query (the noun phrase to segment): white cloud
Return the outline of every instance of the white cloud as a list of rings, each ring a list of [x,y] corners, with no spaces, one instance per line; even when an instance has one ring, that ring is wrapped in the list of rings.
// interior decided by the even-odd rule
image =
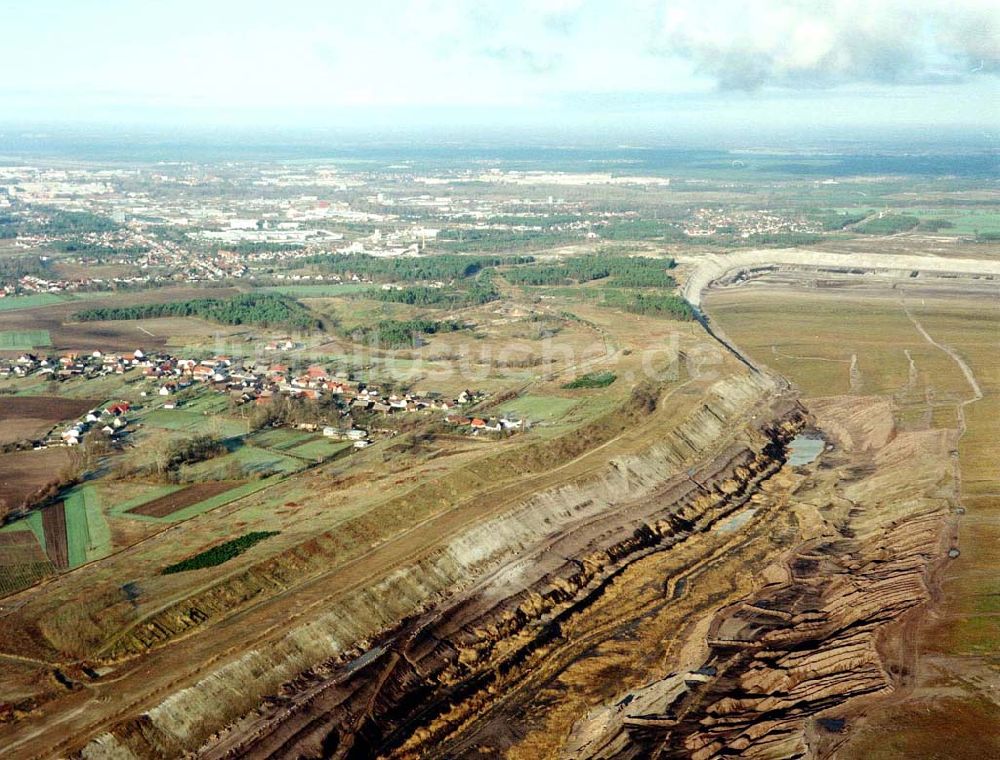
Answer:
[[[0,83],[0,109],[15,91],[19,102],[49,102],[52,106],[81,101],[182,107],[335,109],[353,106],[521,107],[542,109],[588,95],[681,94],[774,87],[808,89],[870,82],[907,85],[976,79],[999,70],[998,12],[988,0],[713,0],[480,0],[465,2],[438,0],[335,2],[304,0],[278,5],[262,0],[173,0],[170,4],[125,0],[102,0],[102,13],[72,0],[39,0],[18,6],[5,20],[5,57],[11,64],[6,83]]]
[[[994,3],[977,0],[956,0],[947,3],[924,0],[772,0],[763,3],[750,0],[722,0],[707,7],[696,0],[673,0],[663,5],[662,23],[653,37],[653,44],[663,55],[684,57],[692,61],[697,70],[715,78],[724,88],[751,89],[764,85],[825,86],[856,82],[918,82],[966,75],[972,63],[982,64],[980,70],[995,72],[1000,61],[1000,13]]]

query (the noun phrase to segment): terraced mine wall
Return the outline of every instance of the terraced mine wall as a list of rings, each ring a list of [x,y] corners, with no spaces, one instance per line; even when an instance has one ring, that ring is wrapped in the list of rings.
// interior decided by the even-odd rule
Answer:
[[[794,401],[774,396],[774,386],[764,377],[743,374],[718,381],[699,406],[648,449],[616,458],[584,479],[534,495],[492,519],[464,530],[424,557],[347,596],[278,639],[217,668],[194,685],[173,694],[141,716],[127,719],[83,748],[83,757],[170,757],[206,742],[200,753],[204,757],[251,757],[279,753],[309,757],[342,756],[363,757],[420,739],[451,701],[483,693],[496,669],[515,667],[519,659],[558,632],[559,616],[587,603],[632,558],[663,550],[733,511],[784,461],[785,446],[807,417]],[[221,725],[235,720],[228,730],[218,734]]]
[[[405,625],[379,644],[370,662],[350,672],[323,669],[287,687],[269,707],[205,755],[209,757],[263,757],[273,754],[310,757],[370,757],[392,751],[415,756],[439,745],[467,716],[481,710],[497,675],[510,676],[531,654],[559,635],[561,620],[586,608],[629,564],[654,552],[664,552],[744,505],[759,484],[783,465],[786,444],[806,419],[800,408],[787,401],[774,416],[740,431],[740,436],[702,466],[664,480],[663,471],[676,471],[709,431],[722,442],[726,418],[707,405],[666,438],[667,445],[615,462],[604,479],[537,496],[514,515],[505,516],[472,530],[451,546],[463,552],[480,552],[504,536],[505,543],[523,546],[522,557],[492,573],[466,593]],[[521,531],[543,536],[547,525],[550,532],[544,541],[529,545]]]
[[[796,544],[785,559],[787,581],[766,585],[757,593],[716,612],[707,631],[707,656],[698,668],[670,675],[594,710],[576,724],[562,757],[588,760],[651,757],[708,759],[726,757],[766,758],[827,757],[836,747],[856,702],[904,687],[910,666],[898,651],[882,651],[885,640],[909,638],[901,629],[918,622],[920,608],[932,598],[935,567],[946,559],[954,494],[949,474],[953,431],[937,430],[895,434],[888,409],[868,407],[868,420],[841,404],[836,417],[826,416],[832,405],[818,402],[823,428],[836,431],[840,449],[825,460],[826,487],[807,487],[800,497],[820,505],[821,528]],[[903,464],[918,461],[920,475],[908,474]]]

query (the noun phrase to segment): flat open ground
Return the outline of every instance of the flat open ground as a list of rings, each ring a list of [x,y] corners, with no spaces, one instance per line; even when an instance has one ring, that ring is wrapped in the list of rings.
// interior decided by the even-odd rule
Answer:
[[[27,330],[0,332],[0,351],[31,351],[51,346],[51,340],[47,330]]]

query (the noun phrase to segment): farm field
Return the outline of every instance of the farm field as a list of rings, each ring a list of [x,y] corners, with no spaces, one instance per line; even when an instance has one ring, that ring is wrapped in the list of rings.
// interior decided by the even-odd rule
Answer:
[[[149,410],[141,415],[141,420],[144,424],[166,430],[196,433],[209,433],[216,434],[226,437],[238,436],[246,433],[246,423],[239,420],[201,413],[184,409],[161,409]]]
[[[92,399],[75,399],[52,396],[10,396],[0,395],[0,445],[21,440],[33,440],[42,436],[58,422],[75,420],[99,403]]]
[[[319,437],[313,439],[284,450],[289,454],[294,456],[313,460],[326,459],[352,448],[352,442],[327,439]]]
[[[33,494],[57,479],[62,471],[70,464],[70,452],[64,447],[53,447],[42,450],[19,451],[0,455],[0,517],[15,509]]]
[[[0,530],[0,596],[5,596],[35,584],[43,578],[56,572],[54,566],[39,543],[33,530]]]
[[[35,349],[51,346],[51,339],[48,330],[21,330],[0,332],[0,351],[31,351]]]
[[[228,297],[236,293],[235,289],[227,288],[209,289],[174,288],[145,291],[137,291],[115,296],[100,291],[65,295],[43,294],[0,298],[0,334],[47,331],[53,350],[88,352],[95,350],[129,352],[139,348],[150,350],[168,345],[209,344],[244,330],[191,318],[169,318],[134,321],[74,322],[73,315],[82,309],[114,305],[118,306],[192,298]]]
[[[150,523],[169,523],[180,522],[213,510],[275,486],[283,480],[283,475],[275,475],[241,483],[226,481],[214,481],[202,484],[161,486],[148,489],[144,495],[112,507],[109,512],[116,516]],[[205,487],[205,491],[192,490],[190,498],[200,496],[200,500],[178,507],[170,506],[180,491],[191,488],[199,489]],[[166,506],[158,506],[157,511],[166,511],[162,517],[145,514],[140,510],[150,502],[155,500],[161,500]]]
[[[55,572],[55,568],[42,547],[34,531],[28,529],[8,530],[0,530],[0,597],[28,587],[42,578]]]
[[[314,284],[265,286],[260,291],[292,296],[296,298],[332,298],[377,289],[379,286],[368,283],[344,283],[340,284]]]
[[[300,469],[305,465],[300,459],[280,452],[268,450],[252,446],[240,445],[229,453],[201,462],[183,466],[180,471],[181,478],[188,481],[235,479],[242,479],[279,473],[286,474]]]
[[[75,488],[66,493],[63,499],[47,506],[23,519],[12,522],[0,534],[1,542],[16,543],[23,548],[32,543],[42,549],[56,570],[72,569],[89,561],[106,556],[112,551],[111,535],[96,492],[92,486],[83,485]],[[38,561],[27,558],[21,561]]]
[[[309,432],[285,428],[274,428],[255,432],[247,438],[247,442],[263,448],[274,449],[281,451],[304,443],[313,438],[315,434]]]
[[[179,511],[230,490],[242,484],[238,483],[220,481],[220,482],[205,483],[178,488],[164,495],[154,498],[128,510],[125,514],[161,518],[170,516]]]
[[[113,548],[111,531],[105,516],[98,491],[93,485],[82,485],[74,488],[65,495],[63,503],[66,516],[70,567],[76,567],[87,562],[99,559],[110,554]]]
[[[146,503],[182,489],[184,485],[174,484],[160,484],[137,482],[123,483],[119,482],[101,483],[102,501],[105,505],[109,505],[108,513],[115,517],[119,517]]]
[[[69,568],[69,544],[67,530],[67,521],[63,502],[58,502],[41,510],[45,549],[51,562],[59,570],[65,570]]]
[[[15,296],[9,296],[4,298],[0,298],[0,311],[13,311],[23,309],[32,309],[40,307],[63,303],[72,299],[68,296],[59,295],[53,294],[43,293],[38,294]]]

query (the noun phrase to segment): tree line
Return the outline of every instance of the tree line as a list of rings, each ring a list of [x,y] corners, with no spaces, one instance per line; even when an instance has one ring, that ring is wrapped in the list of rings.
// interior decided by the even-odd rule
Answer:
[[[412,348],[423,344],[422,336],[430,334],[453,332],[463,329],[463,324],[453,320],[440,321],[424,319],[413,319],[409,320],[383,320],[373,325],[360,327],[351,331],[350,336],[353,340],[384,348],[394,349],[399,348]]]
[[[485,304],[499,299],[500,294],[489,277],[483,276],[471,282],[468,286],[460,288],[437,288],[421,285],[412,285],[396,289],[384,290],[375,290],[359,294],[358,297],[384,302],[430,307],[455,308]]]
[[[692,307],[683,297],[672,294],[654,294],[639,292],[615,291],[608,290],[602,305],[635,314],[665,317],[683,321],[689,321],[694,319],[695,315]]]
[[[571,258],[560,264],[535,266],[519,266],[503,272],[506,280],[514,285],[565,285],[573,281],[584,282],[613,277],[611,284],[627,287],[656,287],[673,288],[677,282],[666,271],[675,267],[676,263],[672,258],[662,259],[616,255],[588,255]]]
[[[148,246],[114,246],[78,240],[68,240],[52,243],[50,247],[62,252],[96,256],[134,256],[148,253],[150,249]]]
[[[440,232],[437,239],[444,248],[453,250],[496,251],[508,250],[513,247],[522,247],[526,246],[539,247],[554,246],[577,240],[582,237],[582,231],[528,230],[488,229],[474,229],[447,229]]]
[[[87,309],[76,313],[73,318],[80,321],[132,320],[166,317],[198,317],[230,325],[249,324],[267,326],[279,326],[307,330],[319,327],[320,323],[310,311],[296,301],[276,294],[252,292],[238,295],[228,299],[197,299],[173,302]]]
[[[402,257],[377,257],[366,254],[319,254],[301,259],[303,263],[314,266],[322,271],[347,277],[355,276],[377,282],[447,281],[472,277],[485,268],[532,262],[533,257],[519,256],[503,256],[477,257],[455,254],[443,254],[418,258]]]

